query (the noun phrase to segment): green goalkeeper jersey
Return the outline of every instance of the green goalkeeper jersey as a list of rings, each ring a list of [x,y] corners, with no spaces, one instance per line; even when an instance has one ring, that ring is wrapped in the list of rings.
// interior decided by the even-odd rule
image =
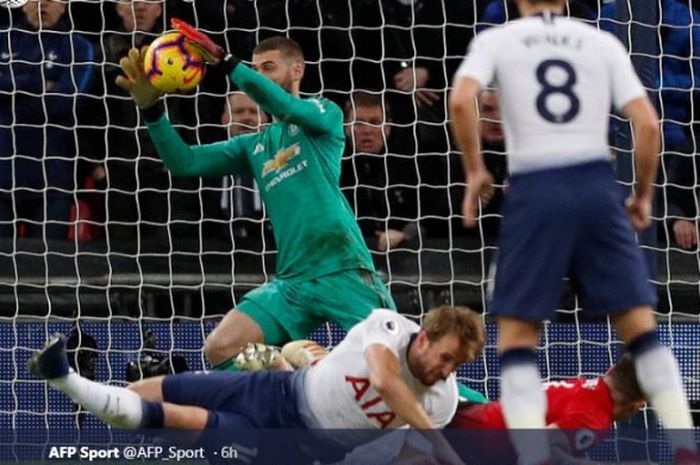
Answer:
[[[300,99],[290,94],[266,77],[240,63],[231,74],[231,80],[276,119],[259,133],[236,136],[226,141],[205,145],[189,145],[184,142],[165,116],[147,125],[151,138],[166,167],[176,176],[223,176],[232,174],[251,175],[255,178],[272,225],[278,249],[277,277],[283,279],[308,279],[348,269],[374,270],[372,260],[351,209],[339,187],[341,160],[345,143],[342,111],[335,103],[323,98]]]

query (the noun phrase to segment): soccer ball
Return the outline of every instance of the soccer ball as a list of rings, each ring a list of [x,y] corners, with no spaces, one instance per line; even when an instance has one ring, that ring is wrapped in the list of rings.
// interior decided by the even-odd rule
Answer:
[[[185,36],[178,32],[168,32],[155,39],[148,48],[144,57],[144,71],[150,83],[159,90],[165,93],[185,92],[194,89],[200,82],[204,75],[205,69],[205,60],[199,51],[187,42]]]

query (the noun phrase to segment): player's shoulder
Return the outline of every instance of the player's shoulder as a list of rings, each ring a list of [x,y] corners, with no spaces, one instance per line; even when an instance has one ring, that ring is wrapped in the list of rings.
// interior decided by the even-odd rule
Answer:
[[[227,146],[247,149],[248,154],[251,155],[260,153],[264,151],[264,145],[259,141],[262,133],[267,130],[267,127],[260,132],[236,135],[229,138],[226,142]]]
[[[340,106],[331,100],[321,95],[314,95],[305,99],[305,100],[314,104],[318,107],[321,112],[327,112],[329,111],[342,113]]]
[[[472,43],[491,43],[506,39],[511,36],[508,31],[512,28],[512,23],[508,23],[499,25],[488,28],[481,31],[474,37]]]
[[[377,323],[384,329],[391,334],[396,334],[407,331],[414,331],[420,328],[417,324],[394,310],[383,308],[374,308],[365,321]]]
[[[382,319],[388,319],[396,321],[408,321],[408,319],[394,310],[386,308],[375,308],[369,313],[368,319],[375,319],[373,320]]]

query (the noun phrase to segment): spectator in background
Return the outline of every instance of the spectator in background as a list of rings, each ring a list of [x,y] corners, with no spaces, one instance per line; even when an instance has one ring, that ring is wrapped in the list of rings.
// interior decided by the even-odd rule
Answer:
[[[521,16],[514,0],[493,0],[487,4],[477,24],[477,32],[492,26],[504,23],[508,21],[520,18]],[[588,2],[581,0],[568,0],[566,6],[565,14],[572,17],[581,19],[592,23],[598,19],[598,15]]]
[[[684,158],[676,157],[670,165],[669,179],[674,185],[667,186],[668,220],[671,228],[673,241],[684,249],[696,249],[698,241],[698,227],[697,223],[698,215],[697,205],[700,200],[700,194],[698,182],[700,171],[697,165],[698,161],[691,158]]]
[[[441,159],[434,158],[429,165],[437,170],[447,171],[445,155],[449,146],[449,134],[446,128],[445,97],[449,83],[460,63],[472,31],[461,25],[473,24],[473,6],[466,2],[451,1],[439,2],[424,0],[389,0],[382,2],[386,17],[385,44],[384,73],[388,78],[386,83],[398,123],[412,125],[405,129],[399,129],[402,140],[414,141],[411,145],[398,148],[404,153],[441,153]],[[428,174],[421,171],[421,177],[425,178]]]
[[[698,165],[696,140],[698,135],[695,127],[697,118],[693,111],[698,101],[696,92],[697,80],[700,75],[700,38],[695,30],[700,20],[700,11],[698,3],[678,0],[663,0],[662,5],[661,50],[661,94],[664,146],[664,157],[666,161],[668,180],[667,188],[668,216],[671,235],[669,239],[686,249],[696,248],[698,240],[697,218],[698,214],[697,207],[700,169]]]
[[[121,0],[115,4],[116,11],[122,22],[122,30],[106,35],[103,75],[96,83],[93,94],[104,98],[106,105],[102,104],[96,120],[101,119],[99,126],[107,127],[107,136],[94,134],[91,138],[95,152],[102,154],[105,160],[103,169],[97,172],[98,184],[107,189],[105,201],[108,245],[111,249],[131,252],[142,250],[167,253],[171,250],[189,247],[199,248],[199,242],[191,239],[199,236],[198,228],[202,218],[202,202],[199,196],[200,181],[196,178],[171,178],[157,154],[137,111],[125,91],[115,85],[115,79],[120,73],[119,60],[127,54],[130,48],[146,46],[162,33],[164,24],[162,0]],[[175,123],[194,129],[197,116],[192,95],[172,95],[166,100],[176,118],[189,116],[189,120],[177,119]],[[189,131],[184,137],[194,139]]]
[[[22,7],[24,17],[21,23],[0,34],[0,237],[12,237],[16,232],[17,221],[24,222],[27,236],[67,240],[69,215],[73,201],[77,163],[76,150],[73,134],[76,124],[76,110],[81,93],[85,92],[93,79],[94,50],[91,44],[80,35],[71,32],[71,26],[62,18],[68,2],[55,0],[31,0]]]
[[[386,89],[386,97],[391,106],[395,124],[391,147],[393,153],[411,155],[411,172],[418,182],[419,214],[421,228],[432,238],[448,238],[454,229],[449,226],[459,214],[461,201],[455,201],[452,197],[457,187],[454,176],[459,169],[459,158],[450,152],[449,133],[446,126],[445,97],[450,82],[464,54],[474,29],[465,25],[474,23],[475,8],[472,3],[452,0],[441,2],[422,0],[388,0],[383,2],[375,2],[379,11],[368,8],[368,12],[374,12],[379,23],[377,31],[363,29],[355,34],[358,58],[353,61],[353,81],[357,87],[365,87],[369,79],[382,79],[373,88]]]
[[[221,198],[221,206],[225,215],[233,221],[233,230],[234,238],[262,240],[262,230],[269,230],[269,222],[263,223],[264,213],[258,187],[253,177],[247,176],[235,175],[231,177],[223,177],[223,185],[224,191]],[[229,94],[227,98],[227,103],[221,116],[221,122],[227,129],[229,138],[240,135],[258,132],[262,125],[269,123],[269,118],[248,95],[240,91],[236,91]]]
[[[341,187],[357,218],[364,237],[371,246],[375,242],[371,239],[376,238],[376,249],[383,251],[402,246],[415,246],[421,233],[417,219],[418,207],[418,181],[414,157],[390,154],[387,148],[387,142],[391,134],[391,114],[389,106],[385,104],[381,95],[358,91],[353,93],[345,105],[345,130],[348,141],[346,155],[343,159],[341,175]]]

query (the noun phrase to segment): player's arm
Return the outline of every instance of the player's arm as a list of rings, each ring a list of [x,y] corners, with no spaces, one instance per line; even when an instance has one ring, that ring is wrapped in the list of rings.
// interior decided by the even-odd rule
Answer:
[[[637,182],[634,195],[628,202],[628,206],[633,224],[636,229],[642,229],[650,223],[651,206],[653,197],[653,182],[656,176],[660,146],[660,132],[658,116],[650,100],[645,96],[634,99],[621,108],[623,115],[631,120],[634,135],[635,147],[635,161]]]
[[[144,117],[150,137],[166,168],[175,176],[220,176],[228,174],[251,174],[244,147],[241,141],[244,136],[238,136],[225,141],[202,145],[188,145],[182,138],[162,112],[161,108],[153,107],[158,111],[153,112],[149,109],[143,112]]]
[[[653,188],[652,184],[656,175],[660,145],[660,131],[658,117],[645,89],[635,71],[625,48],[617,39],[611,36],[606,37],[601,49],[605,51],[610,69],[612,97],[614,106],[624,116],[630,119],[633,127],[635,146],[635,159],[637,184],[634,195],[628,200],[628,208],[633,226],[639,231],[650,223],[650,218],[653,195]]]
[[[293,123],[312,131],[320,133],[330,132],[338,129],[343,117],[341,109],[334,104],[327,104],[315,99],[302,100],[290,94],[265,76],[242,64],[238,58],[227,52],[213,41],[205,34],[181,20],[174,18],[171,25],[187,37],[189,43],[200,50],[209,64],[223,66],[232,81],[266,111],[280,120]]]
[[[449,111],[452,122],[451,129],[456,142],[462,153],[462,162],[466,178],[467,190],[463,206],[464,222],[467,227],[474,227],[476,220],[479,197],[488,202],[493,194],[492,178],[486,168],[480,148],[478,125],[477,103],[476,99],[481,90],[481,85],[476,79],[469,77],[460,77],[456,81],[449,99]]]
[[[317,133],[326,133],[338,129],[342,123],[342,111],[335,105],[315,99],[301,99],[291,94],[262,74],[255,71],[242,63],[238,63],[230,74],[232,81],[266,111],[281,121],[289,122]]]
[[[191,146],[184,142],[180,135],[174,128],[165,115],[165,108],[160,98],[161,94],[146,78],[143,66],[143,51],[132,48],[126,57],[121,58],[120,63],[124,75],[116,77],[116,84],[129,92],[141,112],[154,145],[165,165],[174,176],[220,176],[233,173],[250,174],[250,169],[242,146],[236,137],[224,142],[198,146]]]
[[[400,375],[400,363],[398,357],[388,346],[378,343],[369,345],[365,348],[364,355],[368,366],[370,383],[394,413],[405,420],[412,428],[420,430],[425,437],[434,445],[433,453],[435,457],[440,459],[445,463],[461,465],[461,461],[442,435],[436,431],[432,431],[435,427],[434,423],[419,401]]]
[[[392,411],[402,418],[412,427],[416,429],[433,429],[434,425],[430,417],[409,387],[402,378],[400,372],[400,361],[393,351],[384,344],[372,344],[366,347],[364,354],[369,372],[369,379],[372,386],[381,396]]]
[[[476,80],[469,77],[463,77],[456,81],[449,99],[449,109],[452,122],[451,128],[457,144],[462,153],[462,159],[465,172],[468,177],[473,174],[482,171],[487,171],[480,150],[478,130],[477,97],[481,90],[481,84]]]

